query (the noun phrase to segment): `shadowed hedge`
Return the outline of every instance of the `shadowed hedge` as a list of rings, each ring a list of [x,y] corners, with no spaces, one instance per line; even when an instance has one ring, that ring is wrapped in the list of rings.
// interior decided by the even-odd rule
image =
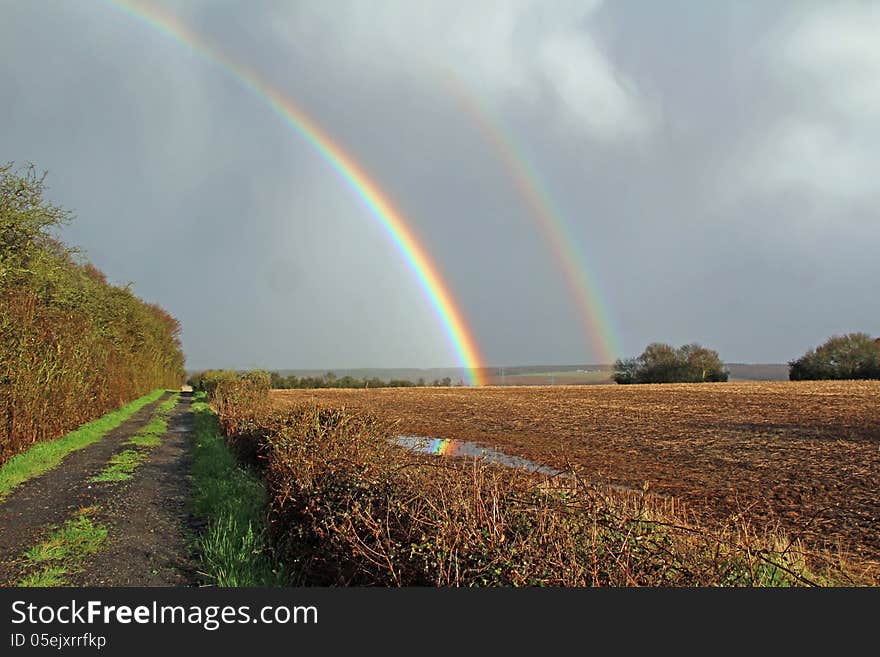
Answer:
[[[184,375],[179,322],[160,307],[138,299],[127,286],[110,285],[101,272],[54,236],[55,229],[70,220],[70,213],[44,200],[44,178],[31,167],[17,171],[8,165],[0,166],[0,463],[34,443],[57,438],[78,426],[160,387],[179,387]]]

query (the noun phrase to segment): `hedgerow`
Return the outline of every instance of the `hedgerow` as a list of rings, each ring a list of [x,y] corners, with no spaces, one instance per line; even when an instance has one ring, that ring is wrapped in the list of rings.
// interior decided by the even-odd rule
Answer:
[[[179,386],[184,375],[179,322],[162,308],[137,298],[128,286],[110,285],[103,273],[57,238],[56,230],[71,219],[70,213],[44,199],[44,175],[38,175],[32,166],[17,170],[10,165],[0,165],[0,463],[34,443],[59,437],[69,431],[155,389]]]

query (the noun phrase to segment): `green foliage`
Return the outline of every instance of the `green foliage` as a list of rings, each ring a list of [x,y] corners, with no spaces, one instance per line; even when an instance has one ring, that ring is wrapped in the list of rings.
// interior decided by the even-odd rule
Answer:
[[[106,527],[93,521],[90,516],[97,511],[97,507],[92,507],[83,510],[76,516],[42,542],[24,554],[26,566],[41,568],[18,581],[18,586],[31,587],[61,586],[65,584],[65,576],[81,570],[86,559],[101,548],[109,533]]]
[[[653,343],[648,345],[644,351],[638,358],[620,359],[616,361],[614,379],[618,384],[647,383],[695,382],[718,382],[727,381],[728,373],[724,368],[718,353],[697,344],[688,344],[676,349],[670,345],[662,343]]]
[[[45,174],[39,176],[33,166],[28,166],[18,176],[13,172],[11,164],[0,166],[0,254],[0,288],[25,280],[35,271],[46,267],[51,257],[65,254],[64,249],[50,232],[70,220],[69,213],[43,200]]]
[[[855,379],[880,379],[880,338],[874,339],[866,333],[851,333],[846,335],[830,337],[823,345],[809,351],[800,358],[790,362],[790,380]]]
[[[101,272],[57,240],[53,232],[71,216],[44,199],[44,176],[38,176],[31,166],[18,174],[8,165],[0,167],[0,463],[37,442],[53,439],[156,388],[178,387],[183,377],[183,357],[179,338],[180,326],[167,312],[134,296],[129,287],[109,285]]]
[[[216,417],[204,403],[196,402],[193,406],[195,417],[195,458],[193,473],[195,490],[194,509],[196,514],[208,523],[196,542],[203,565],[203,570],[210,582],[219,586],[263,586],[284,584],[283,571],[274,563],[269,546],[265,520],[266,496],[265,488],[257,477],[240,467],[218,431]]]

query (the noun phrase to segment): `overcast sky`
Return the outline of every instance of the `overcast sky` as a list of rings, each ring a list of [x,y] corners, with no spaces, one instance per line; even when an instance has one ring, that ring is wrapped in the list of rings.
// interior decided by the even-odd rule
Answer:
[[[649,341],[702,342],[730,362],[785,362],[834,333],[860,330],[880,335],[880,256],[880,3],[504,0],[342,0],[284,1],[179,0],[159,3],[234,60],[249,66],[311,113],[373,176],[411,222],[449,284],[490,364],[591,363],[599,356],[580,322],[563,274],[504,165],[449,87],[449,73],[457,76],[516,143],[546,183],[604,299],[625,355],[636,355]],[[455,355],[436,315],[405,262],[359,200],[313,149],[222,68],[98,0],[0,0],[0,161],[32,162],[49,172],[50,198],[78,215],[63,234],[116,282],[132,281],[138,295],[167,307],[182,323],[189,368],[222,366],[288,368],[455,366]]]

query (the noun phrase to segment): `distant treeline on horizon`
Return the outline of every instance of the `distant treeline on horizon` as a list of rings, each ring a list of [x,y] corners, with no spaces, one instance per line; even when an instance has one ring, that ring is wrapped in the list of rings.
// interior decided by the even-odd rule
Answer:
[[[464,386],[462,379],[455,381],[450,377],[437,378],[429,381],[423,377],[414,382],[406,379],[395,379],[385,380],[375,377],[360,378],[347,375],[341,377],[330,371],[322,375],[310,376],[283,375],[276,371],[254,370],[247,371],[225,370],[206,370],[192,373],[186,381],[195,390],[212,391],[219,381],[237,380],[243,377],[255,375],[264,379],[269,388],[274,389],[354,388],[375,388],[420,387],[432,386],[437,387]]]
[[[270,372],[270,384],[272,389],[301,389],[324,388],[372,388],[421,387],[429,386],[440,387],[448,387],[454,385],[463,386],[464,382],[459,380],[454,383],[451,377],[437,378],[429,382],[423,377],[414,382],[407,379],[397,379],[383,380],[377,377],[365,378],[359,378],[348,375],[339,377],[332,371],[320,376],[309,376],[299,377],[295,375],[283,376],[277,372]]]
[[[271,377],[272,387],[279,389],[408,387],[433,386],[441,387],[463,385],[465,374],[461,368],[360,368],[322,371],[285,369],[265,371]],[[610,366],[586,365],[523,365],[485,368],[486,377],[492,385],[504,385],[504,374],[509,385],[548,385],[544,382],[530,383],[517,378],[523,376],[567,372],[607,372],[608,380],[579,381],[574,384],[593,384],[610,383],[614,369]],[[726,364],[733,380],[779,381],[788,379],[789,364],[754,364],[730,363]],[[189,370],[186,375],[191,382],[209,372],[220,372],[241,373],[249,370],[210,370]],[[559,383],[573,384],[569,379]]]

